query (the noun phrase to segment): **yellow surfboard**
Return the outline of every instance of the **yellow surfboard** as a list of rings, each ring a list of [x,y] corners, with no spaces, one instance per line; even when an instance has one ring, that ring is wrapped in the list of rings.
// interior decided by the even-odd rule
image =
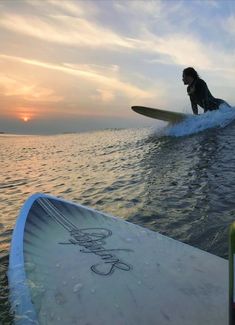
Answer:
[[[130,108],[136,112],[145,116],[160,120],[165,121],[172,123],[175,123],[180,122],[187,118],[187,117],[191,115],[177,112],[167,111],[159,109],[141,106],[133,106]]]

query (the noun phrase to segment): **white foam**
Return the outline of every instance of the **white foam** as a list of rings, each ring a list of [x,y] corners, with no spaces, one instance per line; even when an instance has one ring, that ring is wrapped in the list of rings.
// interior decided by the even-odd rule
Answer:
[[[195,116],[195,115],[190,116],[182,122],[172,126],[168,126],[164,131],[164,135],[169,136],[173,136],[178,137],[192,134],[200,132],[207,129],[214,128],[222,128],[232,122],[235,118],[235,107],[229,107],[222,103],[219,110],[206,112],[206,113]]]

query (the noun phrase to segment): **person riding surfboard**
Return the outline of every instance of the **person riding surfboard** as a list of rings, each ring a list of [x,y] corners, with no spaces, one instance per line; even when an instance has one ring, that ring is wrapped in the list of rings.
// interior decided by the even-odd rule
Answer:
[[[225,101],[221,99],[213,97],[205,81],[199,77],[198,73],[197,72],[194,68],[190,67],[183,69],[183,72],[182,79],[185,85],[188,85],[187,90],[187,92],[190,98],[192,110],[195,115],[198,115],[198,105],[204,109],[204,112],[215,110],[219,109],[219,108],[221,104],[225,104],[229,107],[231,106]]]

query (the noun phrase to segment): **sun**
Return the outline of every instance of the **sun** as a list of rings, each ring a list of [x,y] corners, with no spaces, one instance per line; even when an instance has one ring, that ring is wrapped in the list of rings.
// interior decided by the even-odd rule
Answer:
[[[25,116],[22,118],[24,122],[28,122],[29,121],[29,117],[27,116]]]
[[[31,121],[34,117],[35,116],[34,111],[35,109],[32,107],[27,107],[19,106],[15,108],[16,117],[22,122],[25,123],[31,122]],[[1,3],[1,0],[0,1]]]

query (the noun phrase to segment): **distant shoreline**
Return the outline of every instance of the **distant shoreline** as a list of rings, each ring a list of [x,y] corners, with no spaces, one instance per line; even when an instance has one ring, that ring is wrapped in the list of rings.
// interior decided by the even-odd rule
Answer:
[[[127,128],[123,128],[119,127],[121,128],[111,128],[97,129],[89,130],[71,131],[63,131],[56,133],[12,133],[8,132],[0,131],[0,136],[49,136],[68,135],[72,135],[86,133],[98,132],[109,131],[117,131],[124,130]]]

